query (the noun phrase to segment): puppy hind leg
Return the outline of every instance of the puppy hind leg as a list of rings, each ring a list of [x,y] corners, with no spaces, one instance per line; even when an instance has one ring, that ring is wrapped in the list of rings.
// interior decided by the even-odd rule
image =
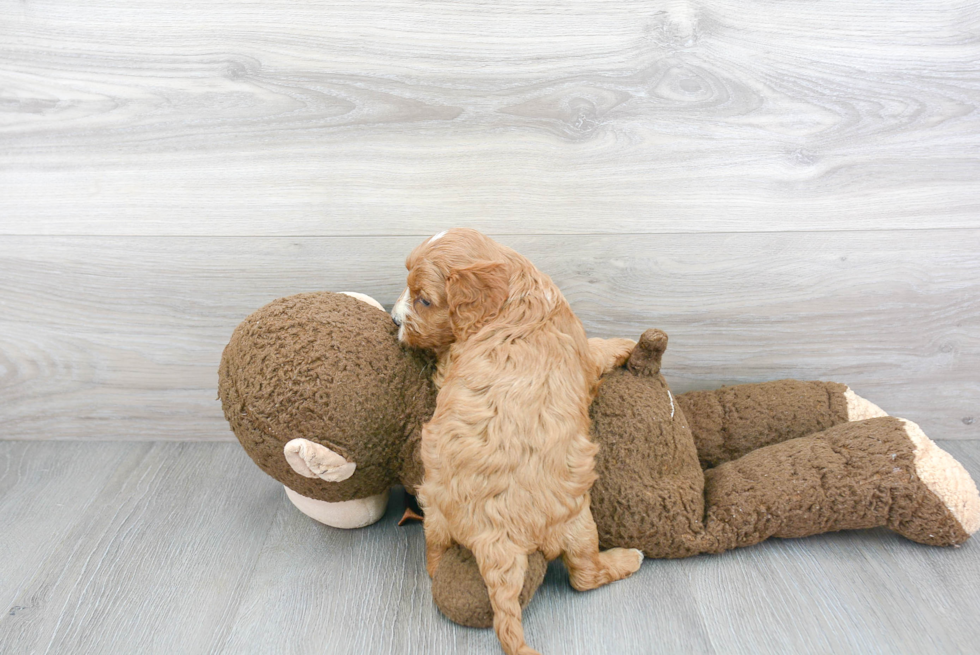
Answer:
[[[426,567],[430,578],[434,578],[441,558],[454,543],[450,533],[448,523],[442,513],[432,507],[425,508],[423,523],[426,546]]]
[[[562,558],[568,570],[572,587],[579,591],[590,590],[627,577],[638,570],[643,560],[643,553],[637,549],[615,548],[600,552],[598,548],[598,538],[597,529],[587,503],[579,515],[566,524],[567,534]]]
[[[493,613],[493,626],[504,651],[509,655],[541,655],[538,651],[531,648],[525,642],[519,598],[528,566],[528,555],[513,544],[499,541],[488,544],[474,545],[472,550],[487,588]]]

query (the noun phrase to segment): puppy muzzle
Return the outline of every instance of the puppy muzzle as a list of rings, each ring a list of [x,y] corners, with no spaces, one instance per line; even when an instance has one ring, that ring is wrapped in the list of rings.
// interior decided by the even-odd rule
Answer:
[[[409,309],[408,300],[410,293],[408,289],[406,289],[397,300],[391,312],[391,316],[394,323],[397,327],[402,327]]]

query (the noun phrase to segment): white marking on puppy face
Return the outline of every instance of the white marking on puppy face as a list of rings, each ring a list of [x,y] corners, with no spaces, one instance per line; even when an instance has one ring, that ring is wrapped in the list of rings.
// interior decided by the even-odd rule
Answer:
[[[435,242],[444,236],[448,231],[449,230],[444,230],[435,235],[429,239],[428,243],[430,244]]]
[[[391,314],[392,318],[399,327],[399,339],[403,338],[404,330],[404,323],[410,310],[410,291],[407,287],[398,299],[393,307]]]

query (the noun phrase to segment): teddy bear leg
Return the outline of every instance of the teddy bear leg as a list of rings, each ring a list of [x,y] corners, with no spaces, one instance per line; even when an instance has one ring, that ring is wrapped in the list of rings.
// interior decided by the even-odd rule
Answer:
[[[457,544],[445,552],[441,558],[432,583],[432,595],[437,607],[447,618],[461,625],[478,628],[492,628],[494,616],[487,589],[474,556],[467,548]],[[525,608],[543,581],[547,570],[547,561],[539,551],[528,556],[528,565],[519,599],[521,609]]]
[[[845,422],[887,416],[881,409],[856,394],[845,385],[832,382],[782,380],[772,382],[731,386],[711,391],[694,391],[679,395],[676,399],[690,425],[702,467],[709,468],[738,458],[758,448],[815,433]]]
[[[926,491],[905,497],[890,517],[889,528],[914,541],[931,545],[946,545],[962,543],[980,528],[980,495],[973,480],[962,464],[928,438],[916,423],[899,418],[914,448],[914,473]]]
[[[757,543],[769,537],[799,537],[832,531],[886,526],[915,541],[932,545],[954,545],[965,541],[980,525],[980,496],[970,476],[957,461],[936,446],[912,423],[888,416],[863,421],[843,423],[817,434],[764,447],[705,472],[706,522],[701,544],[704,552],[716,552]]]

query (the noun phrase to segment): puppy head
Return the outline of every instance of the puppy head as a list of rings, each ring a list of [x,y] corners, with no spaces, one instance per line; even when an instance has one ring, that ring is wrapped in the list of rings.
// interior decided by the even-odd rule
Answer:
[[[393,308],[392,318],[399,327],[399,339],[406,345],[438,351],[446,350],[453,342],[465,340],[499,312],[509,294],[510,267],[503,248],[479,232],[466,229],[454,229],[436,235],[415,248],[406,261],[409,284]]]

